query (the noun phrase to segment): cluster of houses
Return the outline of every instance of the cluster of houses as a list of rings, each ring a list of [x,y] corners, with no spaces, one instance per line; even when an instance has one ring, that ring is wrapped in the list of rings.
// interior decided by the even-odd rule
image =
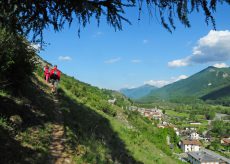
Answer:
[[[201,136],[197,133],[195,128],[186,128],[183,132],[188,135],[188,137],[184,139],[181,140],[179,144],[184,153],[187,153],[188,157],[188,161],[192,164],[230,164],[230,160],[216,153],[206,149],[202,148],[202,145],[200,141],[200,140],[205,138],[201,137],[199,137]],[[225,143],[223,144],[229,144],[228,141],[229,137],[228,139],[223,139],[221,140]],[[206,137],[205,139],[207,139]]]
[[[201,140],[205,142],[209,142],[211,139],[210,137],[198,134],[196,130],[197,129],[193,127],[182,129],[180,129],[180,130],[170,123],[166,122],[167,121],[162,121],[161,123],[157,125],[159,129],[160,128],[164,128],[168,127],[173,128],[176,134],[182,138],[179,143],[180,146],[183,151],[186,155],[187,157],[187,161],[188,161],[192,164],[230,164],[230,160],[216,153],[209,150],[203,148],[202,145]],[[220,142],[224,145],[230,146],[230,138],[223,138]]]
[[[182,138],[179,144],[181,148],[186,155],[187,157],[187,161],[188,161],[192,164],[230,164],[230,160],[212,151],[206,149],[202,147],[202,143],[200,142],[201,140],[204,142],[208,142],[212,139],[206,135],[201,135],[197,133],[196,128],[191,127],[183,129],[179,129],[172,124],[165,121],[164,116],[164,115],[160,109],[154,108],[152,109],[140,108],[133,106],[131,106],[127,109],[134,111],[138,111],[141,115],[150,119],[156,119],[160,120],[160,123],[156,126],[159,128],[173,128],[176,134]],[[221,140],[221,144],[225,145],[230,146],[230,138],[224,138]],[[194,125],[199,125],[202,123],[196,122],[192,122],[189,124]]]
[[[129,110],[136,111],[138,111],[141,115],[150,119],[157,119],[161,120],[163,116],[162,110],[155,108],[157,107],[150,109],[142,108],[134,107],[136,106],[131,106],[130,105]]]

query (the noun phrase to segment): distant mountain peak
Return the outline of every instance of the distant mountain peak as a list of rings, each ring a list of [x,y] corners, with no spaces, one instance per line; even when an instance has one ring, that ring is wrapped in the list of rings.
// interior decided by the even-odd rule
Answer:
[[[212,72],[217,71],[215,70],[219,68],[212,66],[208,66],[205,70],[204,68],[204,72],[206,70],[210,72]]]
[[[222,87],[224,87],[229,86],[230,74],[230,68],[217,68],[213,66],[210,66],[193,75],[188,78],[181,81],[181,80],[170,84],[156,90],[147,95],[143,98],[140,100],[147,101],[145,102],[150,101],[149,102],[160,99],[160,100],[181,99],[181,100],[186,98],[187,97],[199,98],[212,92],[218,90]]]
[[[143,97],[147,95],[151,92],[158,89],[158,87],[153,86],[149,84],[144,84],[146,85],[143,85],[139,87],[129,89],[127,88],[120,89],[120,92],[126,96],[130,98],[137,99]]]
[[[214,69],[219,67],[212,66],[208,66],[207,69],[212,69],[213,68]]]
[[[208,66],[208,67],[204,69],[197,73],[210,72],[214,72],[219,68],[212,66]]]
[[[142,86],[140,87],[152,87],[159,88],[155,86],[150,84],[145,84]]]

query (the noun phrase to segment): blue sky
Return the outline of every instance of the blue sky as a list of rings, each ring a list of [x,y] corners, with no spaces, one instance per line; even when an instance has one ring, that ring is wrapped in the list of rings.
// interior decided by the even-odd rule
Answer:
[[[226,66],[230,65],[230,43],[228,47],[230,36],[230,27],[228,15],[230,15],[230,6],[225,5],[218,7],[215,15],[217,27],[217,31],[211,31],[213,26],[207,26],[204,21],[205,17],[201,14],[193,14],[189,17],[191,21],[192,28],[186,28],[176,21],[176,29],[172,34],[163,28],[156,18],[149,17],[145,8],[142,12],[141,21],[138,21],[138,14],[137,9],[128,9],[126,16],[132,22],[132,26],[124,22],[122,31],[116,31],[111,27],[102,19],[99,28],[94,18],[85,28],[81,28],[81,38],[77,36],[78,25],[74,23],[71,28],[66,27],[61,32],[56,33],[51,29],[46,29],[44,36],[45,41],[51,44],[43,48],[45,49],[38,54],[43,58],[53,64],[57,64],[61,71],[79,80],[101,88],[115,89],[116,90],[126,87],[130,88],[140,86],[148,83],[159,87],[183,78],[185,78],[205,68],[210,65],[219,64],[215,66]]]

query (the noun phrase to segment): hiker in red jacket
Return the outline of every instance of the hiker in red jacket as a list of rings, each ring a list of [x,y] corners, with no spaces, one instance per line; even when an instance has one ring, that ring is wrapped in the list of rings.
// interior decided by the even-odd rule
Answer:
[[[49,81],[50,73],[50,70],[48,64],[46,64],[46,66],[44,68],[44,78],[48,84]]]
[[[60,77],[61,73],[60,70],[57,69],[57,64],[56,66],[55,64],[53,69],[51,69],[50,73],[50,77],[52,85],[51,92],[56,93],[57,92],[58,82],[60,81]]]

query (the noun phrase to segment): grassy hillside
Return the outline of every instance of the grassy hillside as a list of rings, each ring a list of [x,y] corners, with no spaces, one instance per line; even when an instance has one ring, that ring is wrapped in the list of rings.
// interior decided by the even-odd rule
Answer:
[[[129,105],[131,103],[123,96],[119,93],[107,90],[101,90],[96,87],[91,86],[66,75],[62,75],[59,91],[59,95],[55,96],[50,93],[50,86],[45,83],[41,76],[42,75],[41,68],[38,69],[31,79],[25,83],[17,94],[14,94],[10,87],[1,89],[0,94],[0,141],[2,146],[0,148],[0,158],[2,163],[42,163],[53,162],[61,160],[71,161],[73,163],[143,163],[147,164],[158,163],[180,163],[172,156],[172,151],[166,143],[166,135],[172,136],[172,142],[176,142],[175,133],[170,129],[158,129],[151,124],[153,123],[139,115],[140,114],[124,110],[120,107]],[[114,97],[119,101],[114,105],[107,104],[107,100]]]
[[[229,85],[230,77],[230,68],[221,68],[209,67],[193,75],[186,79],[175,82],[159,89],[158,90],[151,93],[139,101],[149,102],[159,99],[172,100],[178,99],[176,100],[187,101],[194,99],[197,99],[214,91],[222,88]]]
[[[125,88],[120,90],[121,93],[128,97],[132,99],[138,99],[147,95],[153,91],[156,91],[158,88],[147,84],[146,85],[135,88],[129,89]]]

